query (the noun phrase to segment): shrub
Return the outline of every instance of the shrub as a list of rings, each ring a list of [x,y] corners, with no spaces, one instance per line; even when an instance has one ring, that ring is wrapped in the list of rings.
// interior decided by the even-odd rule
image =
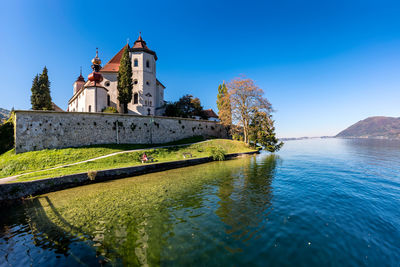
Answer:
[[[244,139],[243,135],[239,134],[236,134],[236,133],[232,135],[232,139],[235,140],[239,141],[243,141]]]
[[[87,176],[88,174],[88,178],[92,181],[94,181],[97,175],[97,171],[88,171]]]
[[[215,160],[221,161],[225,159],[226,152],[223,148],[218,146],[219,147],[211,147],[210,146],[209,151],[214,161]]]
[[[118,113],[117,109],[113,107],[109,106],[105,108],[101,111],[104,113]]]
[[[9,119],[4,123],[0,125],[0,154],[1,154],[13,148],[14,144],[14,128],[13,115],[11,115]]]

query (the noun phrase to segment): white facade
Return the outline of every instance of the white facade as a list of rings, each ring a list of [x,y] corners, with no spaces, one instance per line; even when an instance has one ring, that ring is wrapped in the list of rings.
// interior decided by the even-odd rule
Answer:
[[[92,86],[88,86],[83,88],[76,94],[74,96],[69,102],[68,107],[68,111],[73,112],[102,112],[103,109],[107,107],[107,90],[102,87]]]

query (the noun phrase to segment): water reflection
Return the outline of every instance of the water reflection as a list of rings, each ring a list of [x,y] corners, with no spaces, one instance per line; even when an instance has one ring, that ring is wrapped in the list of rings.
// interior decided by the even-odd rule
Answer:
[[[190,253],[199,254],[193,248],[214,238],[211,233],[221,236],[226,235],[226,242],[222,241],[219,246],[230,252],[234,251],[253,238],[262,228],[262,222],[266,220],[272,196],[271,184],[277,162],[277,156],[258,157],[250,157],[224,162],[218,162],[93,185],[66,190],[49,194],[26,201],[19,207],[19,211],[5,221],[1,221],[2,230],[0,246],[10,264],[19,264],[17,252],[9,250],[5,252],[6,247],[10,248],[10,239],[15,240],[14,246],[21,246],[27,240],[15,238],[21,228],[24,235],[28,234],[32,241],[27,249],[36,255],[29,260],[37,264],[39,254],[46,255],[48,261],[40,261],[42,265],[54,265],[62,254],[63,263],[82,262],[92,265],[103,263],[130,265],[158,265],[162,263],[170,263],[180,261],[181,251],[193,251]],[[212,214],[216,214],[219,220],[208,220]],[[13,214],[7,209],[6,214]],[[195,242],[187,244],[190,239]],[[239,244],[231,245],[239,240]]]
[[[256,159],[255,157],[248,159],[239,172],[232,172],[228,179],[223,180],[219,186],[218,195],[220,199],[219,203],[220,207],[216,210],[216,214],[220,217],[221,221],[225,223],[227,227],[225,232],[230,235],[236,240],[240,240],[245,243],[249,241],[266,225],[262,223],[267,220],[268,212],[267,212],[271,205],[272,193],[271,185],[279,157],[275,155],[271,155]],[[227,247],[227,249],[233,251],[233,248]]]

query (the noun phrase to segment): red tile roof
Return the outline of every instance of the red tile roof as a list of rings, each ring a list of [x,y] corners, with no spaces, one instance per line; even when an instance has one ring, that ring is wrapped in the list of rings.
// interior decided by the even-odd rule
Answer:
[[[126,44],[108,63],[99,71],[102,72],[118,72],[119,70],[120,61],[121,59],[125,48],[128,48],[129,50],[129,44]]]
[[[139,37],[134,43],[134,46],[131,48],[139,48],[146,49],[150,50],[147,46],[145,41],[142,38],[140,34]]]
[[[218,118],[218,115],[211,109],[206,109],[208,110],[203,110],[204,114],[210,118]]]
[[[54,111],[63,112],[65,111],[63,110],[59,107],[53,102],[51,102],[52,106],[52,108]]]

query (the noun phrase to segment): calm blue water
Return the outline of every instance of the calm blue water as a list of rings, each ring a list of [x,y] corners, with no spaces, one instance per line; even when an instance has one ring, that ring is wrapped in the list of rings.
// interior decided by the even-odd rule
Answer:
[[[11,208],[2,208],[0,220],[0,266],[25,266],[30,264],[43,266],[104,265],[141,265],[246,266],[400,266],[400,142],[376,140],[315,139],[314,140],[288,141],[280,152],[274,156],[264,153],[256,156],[223,162],[217,162],[154,174],[55,192]]]

